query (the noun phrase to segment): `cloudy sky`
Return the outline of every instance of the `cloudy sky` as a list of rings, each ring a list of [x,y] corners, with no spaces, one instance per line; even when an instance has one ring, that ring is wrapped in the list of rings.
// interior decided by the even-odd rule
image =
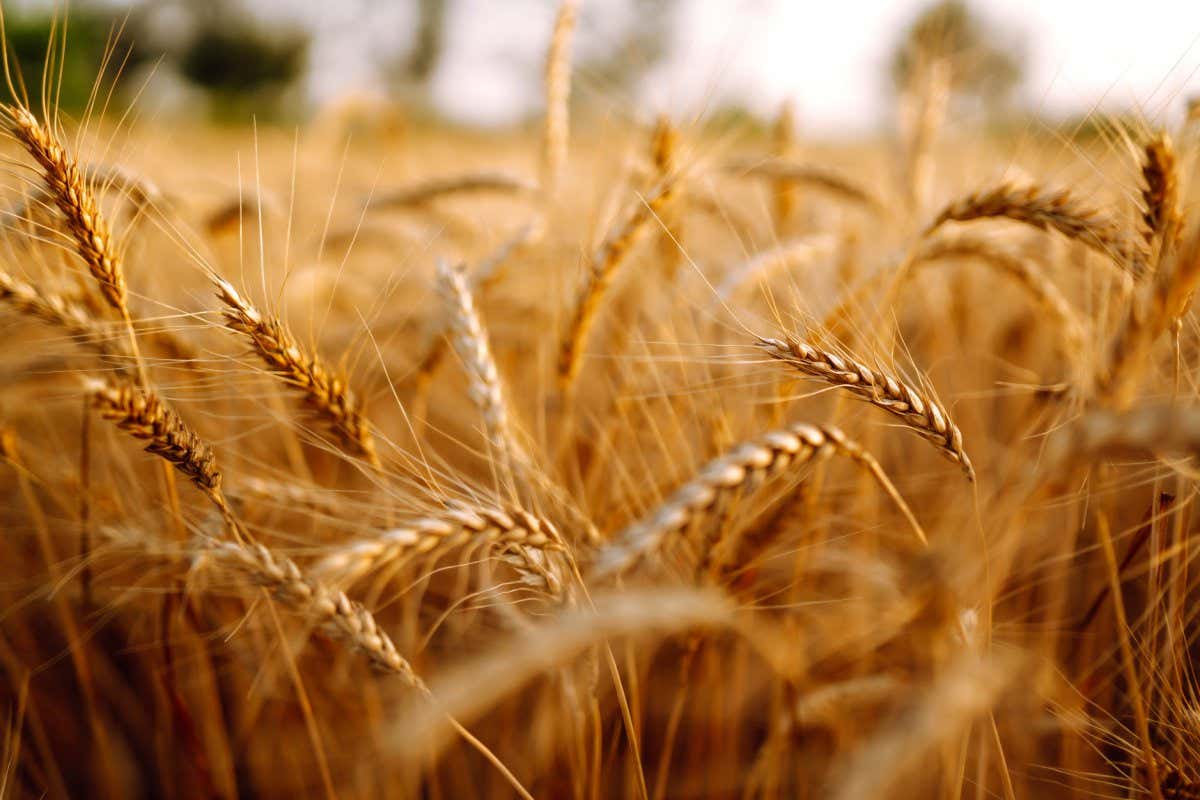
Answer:
[[[670,56],[649,77],[636,99],[647,110],[667,109],[694,114],[731,97],[753,109],[771,111],[785,97],[793,97],[807,127],[816,130],[869,130],[880,122],[887,59],[894,42],[923,4],[922,0],[680,0],[669,43]],[[1097,0],[977,0],[972,4],[983,16],[1025,36],[1030,64],[1024,95],[1032,105],[1063,113],[1101,103],[1114,109],[1134,105],[1152,117],[1180,106],[1182,97],[1200,93],[1200,2],[1185,0],[1141,0],[1137,3]],[[445,111],[466,121],[499,124],[527,115],[539,101],[531,77],[536,75],[553,15],[553,0],[451,0],[448,51],[434,82],[436,99]],[[321,33],[315,54],[313,93],[319,99],[331,98],[370,80],[369,55],[404,41],[413,24],[411,2],[256,0],[275,13],[301,17]],[[601,53],[618,41],[622,27],[631,23],[630,0],[582,0],[586,25],[579,45],[584,55]],[[605,86],[589,84],[587,74],[580,75],[581,90],[604,102]]]

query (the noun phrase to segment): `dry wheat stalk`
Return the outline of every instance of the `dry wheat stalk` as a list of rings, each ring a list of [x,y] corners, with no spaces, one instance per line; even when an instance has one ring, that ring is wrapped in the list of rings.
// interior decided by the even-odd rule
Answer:
[[[517,195],[533,195],[539,187],[520,177],[497,172],[479,172],[443,178],[432,179],[373,198],[368,205],[372,209],[401,208],[422,205],[442,197],[455,194],[479,194],[483,193]]]
[[[1141,456],[1151,454],[1200,456],[1200,407],[1165,403],[1152,403],[1125,411],[1102,409],[1089,412],[1055,435],[1046,460],[1054,468],[1071,461],[1081,462],[1102,456]]]
[[[270,591],[287,606],[318,625],[329,635],[363,653],[381,670],[398,676],[411,687],[428,696],[427,687],[369,611],[340,592],[335,593],[316,580],[303,574],[291,560],[273,554],[261,545],[242,545],[230,542],[213,543],[204,553],[237,570],[256,583]]]
[[[10,131],[39,165],[47,190],[66,221],[68,230],[79,254],[98,283],[103,297],[123,318],[128,319],[127,294],[121,256],[117,249],[107,223],[101,214],[92,188],[85,179],[78,164],[59,143],[51,131],[41,125],[28,109],[5,104],[3,111],[8,118]]]
[[[838,246],[838,238],[832,234],[814,234],[783,242],[774,247],[757,254],[730,270],[716,289],[717,297],[723,301],[731,301],[740,288],[754,281],[766,281],[772,273],[787,268],[800,265],[832,254]]]
[[[910,275],[916,272],[917,268],[941,259],[974,258],[997,269],[1014,280],[1030,297],[1036,306],[1058,325],[1065,354],[1078,356],[1084,348],[1085,332],[1078,315],[1062,293],[1043,271],[1037,268],[1029,257],[1017,253],[994,240],[970,235],[947,236],[943,235],[925,241],[915,257]]]
[[[782,103],[773,125],[772,138],[775,159],[785,161],[794,158],[796,149],[795,106],[790,99]],[[790,182],[781,178],[772,182],[772,210],[776,234],[781,236],[794,212],[795,200]]]
[[[682,217],[677,200],[679,193],[679,183],[673,180],[679,169],[679,133],[666,114],[662,114],[657,119],[651,138],[651,156],[656,180],[666,187],[659,203],[658,213],[663,228],[658,233],[658,251],[667,282],[673,282],[683,258],[682,244]]]
[[[577,17],[577,0],[562,0],[559,5],[544,68],[545,114],[543,133],[541,171],[542,191],[550,197],[556,192],[568,158],[570,115],[569,109],[571,86],[571,45]]]
[[[441,260],[438,264],[438,284],[450,314],[453,346],[463,363],[468,377],[469,395],[481,412],[486,440],[506,472],[511,472],[517,462],[522,460],[522,449],[513,437],[508,418],[507,405],[497,367],[463,269]]]
[[[919,537],[924,541],[924,534],[874,459],[836,427],[796,423],[784,429],[769,432],[753,440],[741,443],[722,456],[707,463],[693,479],[678,489],[649,515],[625,528],[598,554],[593,577],[602,578],[626,571],[642,559],[658,552],[668,537],[681,533],[712,517],[712,510],[731,493],[748,491],[790,467],[807,465],[839,453],[866,466],[877,479],[882,478],[891,496],[896,499]],[[730,549],[729,543],[705,542],[701,555],[706,562],[711,561],[710,551],[719,546]]]
[[[318,356],[306,353],[279,319],[266,316],[240,295],[228,281],[214,275],[212,279],[217,288],[217,295],[225,305],[224,320],[228,328],[249,338],[259,356],[272,372],[303,394],[309,407],[326,419],[331,429],[352,453],[363,456],[371,465],[378,467],[380,463],[368,422],[362,414],[357,400],[344,379],[334,374]]]
[[[559,387],[565,392],[570,390],[582,367],[582,352],[603,300],[618,270],[646,227],[648,222],[660,212],[670,195],[673,179],[659,184],[644,197],[638,197],[619,223],[612,229],[590,260],[586,281],[577,298],[570,325],[561,345],[558,363]]]
[[[1145,185],[1141,192],[1142,235],[1144,240],[1147,259],[1152,268],[1157,268],[1163,258],[1175,244],[1182,224],[1182,216],[1179,206],[1179,191],[1176,158],[1170,137],[1161,132],[1145,144],[1142,174]]]
[[[961,432],[940,403],[906,383],[854,360],[790,337],[786,340],[760,337],[756,344],[772,358],[790,365],[801,372],[846,389],[862,399],[902,419],[908,427],[934,444],[945,457],[961,466],[969,481],[976,479],[973,467],[963,448]]]
[[[0,269],[0,299],[9,304],[21,313],[41,320],[62,329],[75,340],[103,356],[128,358],[128,351],[121,340],[113,338],[112,333],[106,326],[96,320],[88,307],[60,294],[44,291]]]
[[[944,58],[928,58],[920,58],[920,66],[916,71],[917,78],[907,94],[901,108],[907,118],[903,120],[905,132],[905,150],[903,157],[905,188],[911,208],[918,213],[923,208],[932,189],[934,164],[932,153],[939,132],[944,122],[950,95],[952,72],[950,63]]]
[[[765,178],[776,184],[805,185],[816,188],[877,213],[882,212],[884,208],[883,203],[870,191],[846,177],[826,168],[776,159],[736,159],[726,163],[725,170],[732,174]]]
[[[532,582],[553,584],[560,583],[560,576],[554,575],[552,581],[544,581],[539,573],[541,565],[527,556],[530,551],[562,550],[563,544],[557,530],[549,523],[523,510],[458,506],[437,515],[417,519],[378,535],[342,546],[320,560],[313,568],[314,574],[352,580],[410,557],[428,555],[472,544],[484,544],[491,553],[511,554],[522,560],[517,565],[523,576],[534,576]]]
[[[1068,190],[1050,191],[1036,184],[1021,186],[1006,182],[993,188],[969,195],[946,206],[926,229],[924,235],[928,236],[950,221],[963,222],[985,219],[1005,218],[1026,224],[1044,231],[1054,230],[1112,258],[1137,277],[1144,267],[1132,255],[1132,250],[1119,225],[1101,212],[1077,201]]]

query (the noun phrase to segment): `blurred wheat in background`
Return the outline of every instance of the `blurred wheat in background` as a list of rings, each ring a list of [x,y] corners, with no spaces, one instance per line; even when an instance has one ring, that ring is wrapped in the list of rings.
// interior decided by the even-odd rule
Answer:
[[[1176,95],[1160,107],[1051,120],[1020,105],[1021,49],[960,2],[936,2],[895,34],[885,136],[810,136],[795,97],[762,120],[749,108],[648,114],[620,66],[660,64],[671,2],[637,4],[625,48],[600,59],[588,30],[606,12],[602,0],[563,0],[535,18],[537,110],[511,127],[477,129],[446,120],[428,87],[454,28],[453,3],[417,2],[407,56],[386,61],[389,92],[322,105],[296,87],[318,44],[301,28],[282,30],[199,3],[120,9],[84,4],[56,14],[7,3],[0,281],[0,798],[925,797],[1200,797],[1200,688],[1191,535],[1200,442],[1200,330],[1191,303],[1200,282],[1200,225],[1195,188],[1200,111]]]

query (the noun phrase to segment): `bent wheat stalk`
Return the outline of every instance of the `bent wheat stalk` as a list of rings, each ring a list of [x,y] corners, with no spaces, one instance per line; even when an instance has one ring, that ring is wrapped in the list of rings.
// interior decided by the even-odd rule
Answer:
[[[213,274],[211,279],[217,288],[217,295],[226,307],[224,319],[227,328],[248,338],[259,356],[272,373],[303,394],[307,405],[327,421],[331,429],[349,451],[364,458],[374,467],[381,467],[373,436],[357,400],[344,379],[333,373],[317,355],[306,353],[279,319],[266,316],[239,294],[232,284]]]
[[[935,445],[944,456],[961,467],[969,481],[975,481],[974,468],[963,447],[962,433],[940,403],[906,383],[854,360],[790,337],[786,340],[760,337],[756,344],[771,358],[789,365],[804,374],[815,377],[841,388],[903,420],[909,428]]]
[[[475,194],[487,193],[513,195],[531,195],[537,191],[537,187],[524,178],[497,172],[479,172],[443,178],[432,179],[373,198],[367,207],[375,210],[418,206],[448,195]]]
[[[970,222],[975,220],[1004,218],[1022,223],[1044,231],[1054,230],[1110,257],[1136,277],[1142,274],[1144,267],[1133,255],[1130,245],[1116,222],[1098,210],[1080,203],[1068,190],[1051,191],[1035,184],[1022,187],[1006,182],[992,188],[969,195],[946,206],[922,234],[927,237],[949,222]]]
[[[751,490],[769,478],[790,468],[808,465],[836,454],[848,457],[867,467],[898,505],[920,540],[926,542],[925,534],[876,461],[837,427],[796,423],[784,429],[769,432],[751,441],[743,442],[724,455],[706,464],[695,478],[678,489],[651,514],[627,527],[597,556],[593,577],[600,579],[622,573],[658,551],[668,537],[681,533],[709,518],[719,502],[733,493]],[[708,547],[701,555],[708,561]]]
[[[863,207],[874,213],[882,213],[885,207],[881,200],[864,187],[844,176],[826,168],[778,159],[737,159],[726,163],[725,172],[743,176],[759,177],[770,181],[777,187],[783,184],[804,185],[818,189],[838,198]]]

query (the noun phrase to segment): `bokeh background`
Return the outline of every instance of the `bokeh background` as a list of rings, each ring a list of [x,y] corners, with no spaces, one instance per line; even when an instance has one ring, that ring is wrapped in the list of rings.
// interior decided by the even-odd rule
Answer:
[[[969,66],[958,65],[956,114],[1020,124],[1032,119],[1063,123],[1099,111],[1109,115],[1134,115],[1154,121],[1183,110],[1181,99],[1200,93],[1200,4],[1183,0],[1145,0],[1136,4],[1079,0],[837,0],[585,0],[574,50],[576,102],[609,113],[670,113],[680,120],[769,117],[788,99],[809,135],[870,136],[893,124],[888,97],[904,79],[905,48],[918,35],[937,36],[948,53],[969,54]],[[260,121],[309,119],[330,109],[370,105],[400,108],[407,117],[494,128],[522,125],[539,113],[541,64],[556,2],[552,0],[140,0],[77,0],[67,5],[68,43],[61,102],[68,109],[84,104],[110,40],[118,44],[106,67],[110,77],[121,71],[120,90],[149,114],[245,121],[252,112]],[[29,84],[34,86],[52,24],[63,16],[63,4],[31,0],[4,0],[6,29]]]

